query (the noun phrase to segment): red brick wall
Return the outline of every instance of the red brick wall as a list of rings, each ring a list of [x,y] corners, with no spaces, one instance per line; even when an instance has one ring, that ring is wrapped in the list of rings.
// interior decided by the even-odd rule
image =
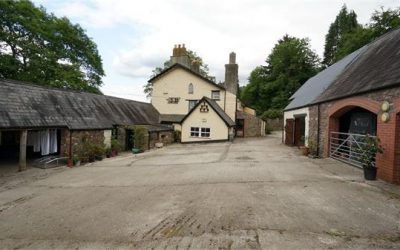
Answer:
[[[396,134],[395,149],[395,161],[394,159],[395,164],[394,175],[395,181],[396,183],[400,183],[400,114],[398,113],[397,112],[396,119],[396,131],[395,136]],[[396,107],[399,107],[400,105],[399,106]]]
[[[316,141],[318,137],[317,132],[319,128],[320,133],[319,136],[319,156],[328,157],[329,147],[329,131],[337,131],[339,126],[338,119],[342,114],[355,107],[361,107],[377,114],[377,136],[381,139],[381,143],[385,150],[383,154],[378,154],[377,158],[378,178],[389,182],[400,183],[399,175],[400,155],[400,119],[397,114],[400,112],[400,87],[377,91],[370,93],[325,103],[319,105],[320,118],[318,128],[318,105],[310,107],[310,123],[309,138]],[[380,117],[381,113],[380,106],[383,101],[387,101],[392,105],[389,111],[390,119],[387,123],[381,122]]]

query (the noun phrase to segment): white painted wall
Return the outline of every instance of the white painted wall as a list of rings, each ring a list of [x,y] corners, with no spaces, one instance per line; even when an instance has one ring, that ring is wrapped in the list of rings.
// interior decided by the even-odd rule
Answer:
[[[205,113],[200,112],[200,104],[182,124],[181,131],[181,138],[182,142],[199,142],[203,141],[224,140],[228,140],[229,128],[225,123],[211,107],[209,107],[209,112]],[[210,128],[210,138],[192,137],[191,138],[190,133],[191,127],[205,127]],[[204,104],[208,105],[207,103]]]
[[[106,147],[111,147],[111,146],[112,130],[104,130],[104,143]]]
[[[220,100],[217,102],[222,109],[225,110],[225,90],[221,89],[202,79],[180,68],[176,68],[161,77],[153,82],[153,89],[151,103],[157,109],[160,114],[187,114],[189,110],[189,100],[199,100],[205,96],[211,98],[211,90],[220,90]],[[170,97],[180,97],[178,104],[169,104],[167,100]],[[190,83],[193,83],[194,90],[193,94],[189,94],[188,89]],[[234,105],[233,109],[235,109]]]
[[[293,116],[298,115],[306,115],[305,120],[305,137],[308,138],[309,134],[309,108],[307,107],[303,108],[297,109],[296,110],[286,111],[284,113],[284,128],[286,125],[286,119],[292,119],[296,118]],[[306,146],[308,146],[308,140],[306,140],[305,143]],[[286,134],[284,133],[283,132],[284,136],[283,140],[285,141],[285,138]]]

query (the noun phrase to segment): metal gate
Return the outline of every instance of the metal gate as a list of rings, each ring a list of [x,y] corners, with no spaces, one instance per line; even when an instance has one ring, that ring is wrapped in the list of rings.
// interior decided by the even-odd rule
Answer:
[[[344,162],[357,167],[362,168],[362,164],[359,159],[362,154],[361,146],[366,143],[364,139],[366,135],[347,133],[335,132],[331,132],[330,137],[330,157],[337,160]],[[368,136],[374,138],[376,136]]]

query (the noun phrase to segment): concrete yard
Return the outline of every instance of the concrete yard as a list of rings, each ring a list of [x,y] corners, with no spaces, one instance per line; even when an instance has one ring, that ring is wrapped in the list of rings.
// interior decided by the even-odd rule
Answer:
[[[64,167],[50,170],[30,169],[23,173],[2,177],[0,184],[0,248],[57,249],[112,249],[116,248],[137,249],[246,249],[375,248],[400,248],[400,188],[383,182],[364,182],[361,171],[330,159],[310,159],[299,155],[299,150],[282,145],[278,134],[264,138],[246,139],[236,139],[234,143],[223,143],[175,145],[136,156],[127,155],[71,169]]]

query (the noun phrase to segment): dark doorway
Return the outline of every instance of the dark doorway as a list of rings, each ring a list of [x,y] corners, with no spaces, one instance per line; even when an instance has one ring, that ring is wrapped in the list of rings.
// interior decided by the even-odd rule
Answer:
[[[239,137],[244,137],[244,126],[245,124],[244,119],[237,119],[236,122],[236,136]]]
[[[356,107],[347,112],[340,117],[339,124],[339,132],[344,133],[358,134],[365,135],[367,134],[375,136],[377,129],[377,116],[373,113],[360,107]]]
[[[303,116],[295,116],[295,122],[294,127],[295,125],[294,134],[294,145],[299,146],[304,146],[305,140],[305,115],[301,115]]]
[[[125,136],[126,141],[125,146],[125,150],[129,151],[133,149],[134,147],[134,130],[130,129],[126,129],[126,138]]]

